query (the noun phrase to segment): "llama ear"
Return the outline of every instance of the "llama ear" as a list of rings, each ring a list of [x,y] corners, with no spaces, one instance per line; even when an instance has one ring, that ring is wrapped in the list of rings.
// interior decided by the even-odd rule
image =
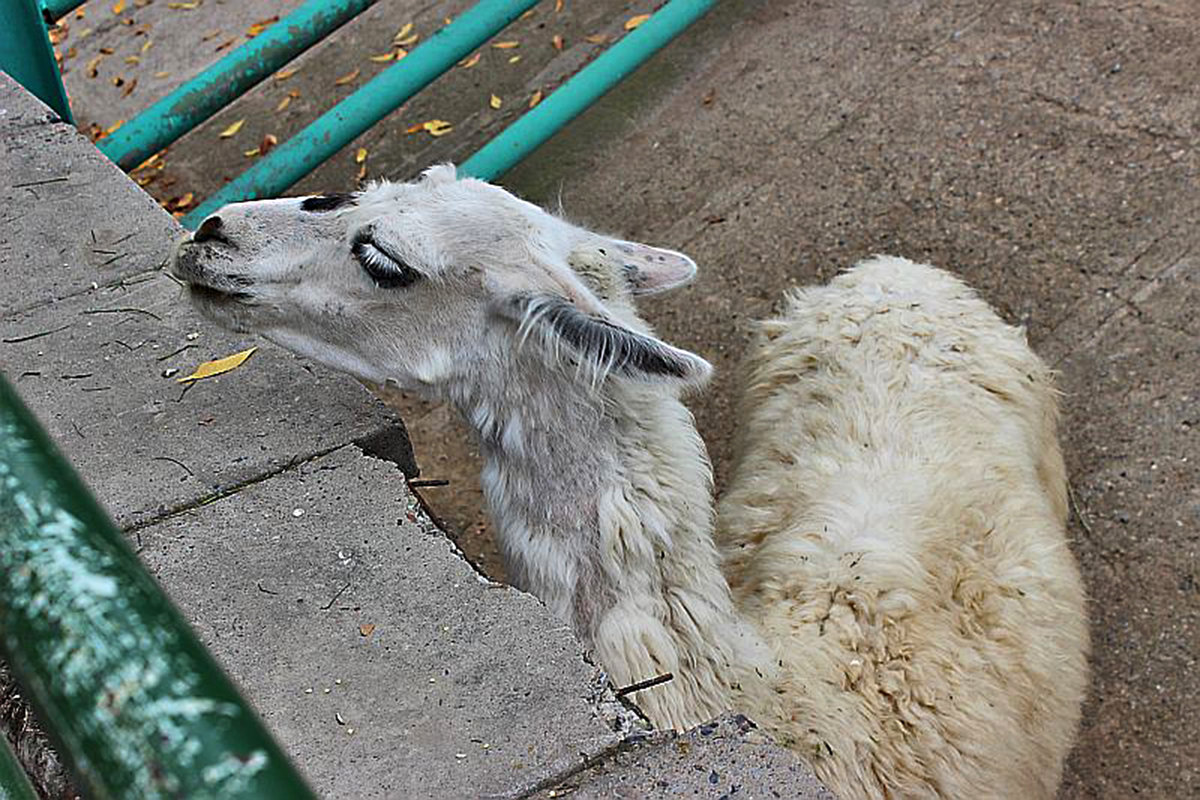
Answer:
[[[611,255],[619,262],[620,268],[624,271],[632,292],[636,295],[657,293],[684,285],[693,279],[697,271],[697,265],[691,258],[680,252],[622,240],[611,240],[616,252]]]
[[[559,353],[564,349],[573,354],[595,376],[617,375],[652,382],[676,382],[691,386],[702,386],[711,375],[711,365],[698,355],[672,346],[654,337],[639,333],[617,322],[586,313],[565,298],[551,294],[516,294],[503,301],[505,314],[518,321],[523,337],[533,333],[544,340],[552,353]]]

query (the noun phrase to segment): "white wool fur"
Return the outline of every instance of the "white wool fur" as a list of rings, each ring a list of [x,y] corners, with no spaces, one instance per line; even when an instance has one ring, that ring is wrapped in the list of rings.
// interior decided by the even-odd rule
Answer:
[[[389,383],[453,403],[478,433],[485,460],[482,483],[511,577],[566,621],[618,687],[670,672],[674,679],[630,696],[656,726],[685,728],[736,707],[803,756],[841,798],[1051,797],[1075,733],[1086,682],[1087,633],[1080,579],[1065,539],[1065,476],[1056,438],[1056,399],[1051,375],[1015,331],[948,273],[893,257],[865,261],[824,287],[795,292],[780,317],[763,324],[747,360],[736,466],[714,522],[710,463],[680,392],[707,379],[706,361],[658,340],[636,312],[631,298],[685,283],[695,265],[681,254],[589,233],[480,181],[456,180],[452,167],[439,167],[414,184],[378,184],[337,209],[308,214],[297,200],[240,203],[222,209],[224,243],[185,241],[171,265],[205,313],[225,326],[254,331],[373,383]],[[378,286],[350,250],[365,235],[380,253],[422,276],[399,290]]]

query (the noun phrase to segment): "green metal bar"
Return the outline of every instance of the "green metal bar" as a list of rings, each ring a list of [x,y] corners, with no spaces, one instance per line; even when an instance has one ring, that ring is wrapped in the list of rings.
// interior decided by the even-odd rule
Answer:
[[[0,68],[51,108],[64,120],[74,124],[66,94],[37,0],[0,0],[0,56]]]
[[[200,74],[135,116],[97,144],[102,153],[125,169],[132,169],[207,119],[324,37],[373,4],[377,0],[309,0],[297,9],[253,39],[237,48]]]
[[[23,768],[12,751],[5,737],[0,734],[0,800],[39,800]]]
[[[8,383],[0,376],[0,651],[90,798],[208,798],[228,800],[314,797],[258,720],[156,584],[111,522]]]
[[[227,203],[241,200],[277,196],[329,158],[523,13],[539,0],[482,0],[414,49],[407,57],[385,70],[259,161],[251,168],[225,186],[180,221],[185,227],[194,228],[207,216]]]
[[[42,0],[41,4],[45,14],[45,19],[51,23],[60,19],[81,5],[87,0]]]
[[[459,174],[492,180],[507,171],[547,140],[715,5],[716,0],[671,0],[645,22],[619,41],[474,154],[459,166]]]

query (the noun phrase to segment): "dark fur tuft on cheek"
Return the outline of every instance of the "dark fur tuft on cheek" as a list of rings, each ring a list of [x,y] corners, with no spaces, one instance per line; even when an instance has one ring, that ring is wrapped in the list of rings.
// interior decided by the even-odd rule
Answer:
[[[301,204],[301,211],[317,213],[329,212],[345,206],[354,204],[356,195],[349,193],[332,193],[330,194],[311,196],[304,199]]]

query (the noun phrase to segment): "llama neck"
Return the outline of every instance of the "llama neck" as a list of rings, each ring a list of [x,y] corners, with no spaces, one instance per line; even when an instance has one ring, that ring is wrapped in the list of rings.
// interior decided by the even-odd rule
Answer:
[[[667,683],[632,697],[655,724],[678,727],[696,724],[728,708],[737,665],[749,663],[746,651],[754,643],[737,618],[712,539],[711,472],[704,446],[685,407],[668,389],[611,380],[600,391],[529,369],[522,376],[535,376],[487,397],[460,397],[457,404],[481,436],[485,461],[483,487],[513,582],[541,598],[553,612],[571,623],[577,635],[618,687],[669,673],[675,677]]]

